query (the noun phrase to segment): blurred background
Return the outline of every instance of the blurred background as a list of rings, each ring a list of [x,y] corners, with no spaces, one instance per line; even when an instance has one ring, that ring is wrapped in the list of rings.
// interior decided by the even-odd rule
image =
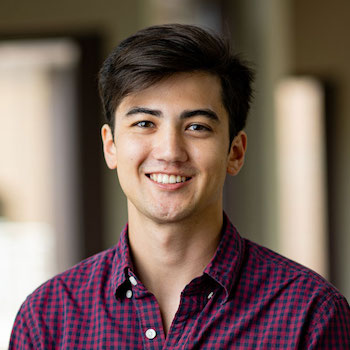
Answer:
[[[103,160],[100,130],[103,121],[97,88],[97,72],[104,58],[120,40],[149,25],[173,22],[194,24],[230,35],[234,49],[256,69],[255,99],[246,128],[248,135],[248,152],[245,166],[238,176],[226,180],[224,198],[225,209],[242,235],[312,268],[329,280],[350,300],[350,291],[350,40],[349,1],[283,0],[154,0],[46,1],[2,0],[0,4],[0,318],[0,349],[6,348],[16,312],[27,295],[48,278],[96,252],[116,244],[119,234],[127,219],[126,202],[114,173],[108,170]]]

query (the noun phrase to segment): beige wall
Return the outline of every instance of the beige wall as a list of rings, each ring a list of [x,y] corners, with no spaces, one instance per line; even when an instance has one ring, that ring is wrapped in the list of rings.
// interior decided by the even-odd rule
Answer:
[[[350,39],[350,23],[349,19],[350,7],[350,2],[346,0],[326,1],[308,0],[310,1],[296,0],[294,6],[294,17],[293,21],[294,33],[294,55],[293,60],[295,72],[312,74],[330,84],[333,89],[333,98],[330,112],[328,116],[330,125],[328,129],[330,140],[328,145],[329,151],[329,166],[330,232],[330,245],[332,249],[333,267],[331,271],[334,284],[350,299],[350,171]]]

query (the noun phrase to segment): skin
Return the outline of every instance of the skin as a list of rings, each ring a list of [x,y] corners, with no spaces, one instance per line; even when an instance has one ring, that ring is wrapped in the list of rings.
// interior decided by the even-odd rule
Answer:
[[[219,243],[222,224],[222,193],[226,174],[236,175],[243,165],[247,138],[243,130],[235,137],[228,153],[229,143],[229,124],[227,112],[222,104],[220,80],[215,76],[207,73],[195,73],[178,73],[144,90],[126,96],[116,110],[114,138],[108,125],[102,126],[102,135],[106,163],[111,170],[116,168],[121,186],[127,198],[129,226],[129,238],[133,261],[137,275],[149,291],[153,293],[159,304],[163,321],[164,330],[167,335],[179,304],[181,291],[194,278],[200,275],[213,256]],[[158,183],[150,178],[151,174],[172,174],[186,177],[186,181],[174,184]]]

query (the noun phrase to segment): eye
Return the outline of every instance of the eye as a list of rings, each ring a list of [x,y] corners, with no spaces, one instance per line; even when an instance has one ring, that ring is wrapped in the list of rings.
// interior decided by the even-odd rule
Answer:
[[[191,131],[210,131],[212,130],[208,127],[201,124],[191,124],[187,129]]]
[[[145,120],[132,124],[134,125],[132,126],[137,126],[141,128],[151,128],[155,126],[153,122]]]

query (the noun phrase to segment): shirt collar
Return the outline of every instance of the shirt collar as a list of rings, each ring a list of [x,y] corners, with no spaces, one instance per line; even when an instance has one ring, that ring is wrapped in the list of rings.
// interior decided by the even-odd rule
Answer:
[[[221,239],[215,254],[203,272],[216,281],[219,285],[223,287],[226,295],[224,301],[225,303],[229,297],[238,275],[242,263],[244,247],[244,242],[235,228],[230,221],[224,212],[223,226],[222,228]],[[128,238],[128,225],[127,223],[121,233],[114,258],[113,264],[112,283],[113,292],[117,298],[124,292],[126,282],[128,278],[128,271],[133,269]]]
[[[222,235],[219,245],[214,256],[203,272],[207,274],[224,288],[226,295],[224,302],[226,302],[230,296],[232,290],[240,270],[244,254],[244,242],[236,229],[232,224],[226,214],[224,212],[224,218],[223,222]]]
[[[116,247],[115,255],[113,261],[113,267],[112,280],[111,278],[113,291],[116,297],[119,297],[121,292],[123,292],[125,283],[128,277],[128,270],[132,268],[132,262],[130,254],[129,244],[128,237],[128,224],[126,224],[120,235],[119,241]]]

